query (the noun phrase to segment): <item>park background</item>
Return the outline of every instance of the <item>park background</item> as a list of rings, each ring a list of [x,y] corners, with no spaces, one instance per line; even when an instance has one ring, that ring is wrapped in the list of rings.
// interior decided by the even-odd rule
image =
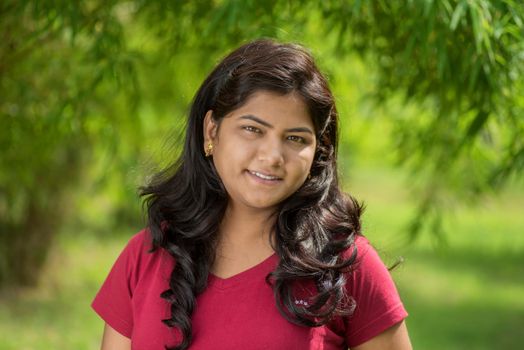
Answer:
[[[343,188],[367,205],[363,220],[364,231],[389,266],[403,261],[391,272],[410,315],[407,322],[414,349],[520,349],[523,340],[524,320],[524,120],[524,5],[519,0],[273,1],[139,1],[4,1],[0,5],[0,349],[98,349],[103,324],[89,304],[128,238],[145,225],[137,188],[153,173],[173,160],[178,152],[188,106],[201,81],[226,52],[253,38],[266,37],[301,43],[310,49],[328,78],[336,98],[341,123],[339,162]]]

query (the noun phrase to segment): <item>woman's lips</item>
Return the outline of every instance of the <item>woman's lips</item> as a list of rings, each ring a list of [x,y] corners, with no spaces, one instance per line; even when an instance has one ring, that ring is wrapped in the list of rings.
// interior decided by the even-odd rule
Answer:
[[[260,183],[274,185],[272,184],[277,184],[282,181],[282,178],[273,175],[269,175],[263,172],[254,171],[250,170],[247,170],[248,175],[256,181]]]

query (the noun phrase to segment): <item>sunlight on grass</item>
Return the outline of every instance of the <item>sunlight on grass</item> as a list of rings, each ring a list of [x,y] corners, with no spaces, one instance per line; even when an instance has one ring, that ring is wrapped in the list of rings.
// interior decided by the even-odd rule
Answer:
[[[62,236],[52,255],[52,259],[41,279],[41,285],[39,289],[4,293],[0,300],[0,349],[98,349],[102,328],[102,324],[98,318],[90,309],[89,305],[101,282],[126,240],[110,238],[98,240],[87,234]]]

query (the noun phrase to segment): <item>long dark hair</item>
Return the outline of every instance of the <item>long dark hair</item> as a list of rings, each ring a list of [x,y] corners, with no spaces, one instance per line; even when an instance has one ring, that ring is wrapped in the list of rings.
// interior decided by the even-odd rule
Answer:
[[[279,205],[272,234],[274,249],[280,259],[279,265],[266,279],[272,286],[277,306],[283,317],[296,324],[312,327],[327,324],[333,317],[347,314],[350,309],[345,291],[346,274],[355,263],[356,251],[354,244],[355,235],[360,234],[360,217],[363,206],[339,189],[336,163],[337,141],[337,113],[334,100],[325,78],[318,69],[311,55],[303,47],[293,44],[283,44],[267,39],[260,39],[243,45],[225,57],[204,81],[193,100],[189,116],[184,146],[181,156],[172,166],[158,174],[141,191],[148,209],[148,226],[152,236],[154,249],[164,248],[176,261],[170,277],[169,288],[160,295],[171,304],[171,318],[162,321],[168,326],[178,328],[182,334],[182,342],[173,349],[188,349],[192,338],[191,316],[195,306],[196,296],[205,290],[210,268],[214,262],[218,228],[227,206],[228,196],[211,160],[204,155],[203,121],[207,111],[212,109],[215,122],[219,123],[224,116],[241,106],[254,92],[262,90],[286,95],[293,92],[299,94],[307,106],[315,127],[317,146],[309,178],[296,192]],[[316,291],[307,305],[296,305],[293,291],[297,283],[314,283]]]

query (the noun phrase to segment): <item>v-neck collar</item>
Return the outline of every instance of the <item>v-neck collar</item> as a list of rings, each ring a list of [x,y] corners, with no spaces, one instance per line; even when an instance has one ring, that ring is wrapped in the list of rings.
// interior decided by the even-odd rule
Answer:
[[[276,268],[279,259],[277,254],[274,253],[257,264],[245,270],[226,278],[222,278],[210,273],[208,277],[208,288],[227,289],[242,284],[262,278],[262,280],[265,276]]]

